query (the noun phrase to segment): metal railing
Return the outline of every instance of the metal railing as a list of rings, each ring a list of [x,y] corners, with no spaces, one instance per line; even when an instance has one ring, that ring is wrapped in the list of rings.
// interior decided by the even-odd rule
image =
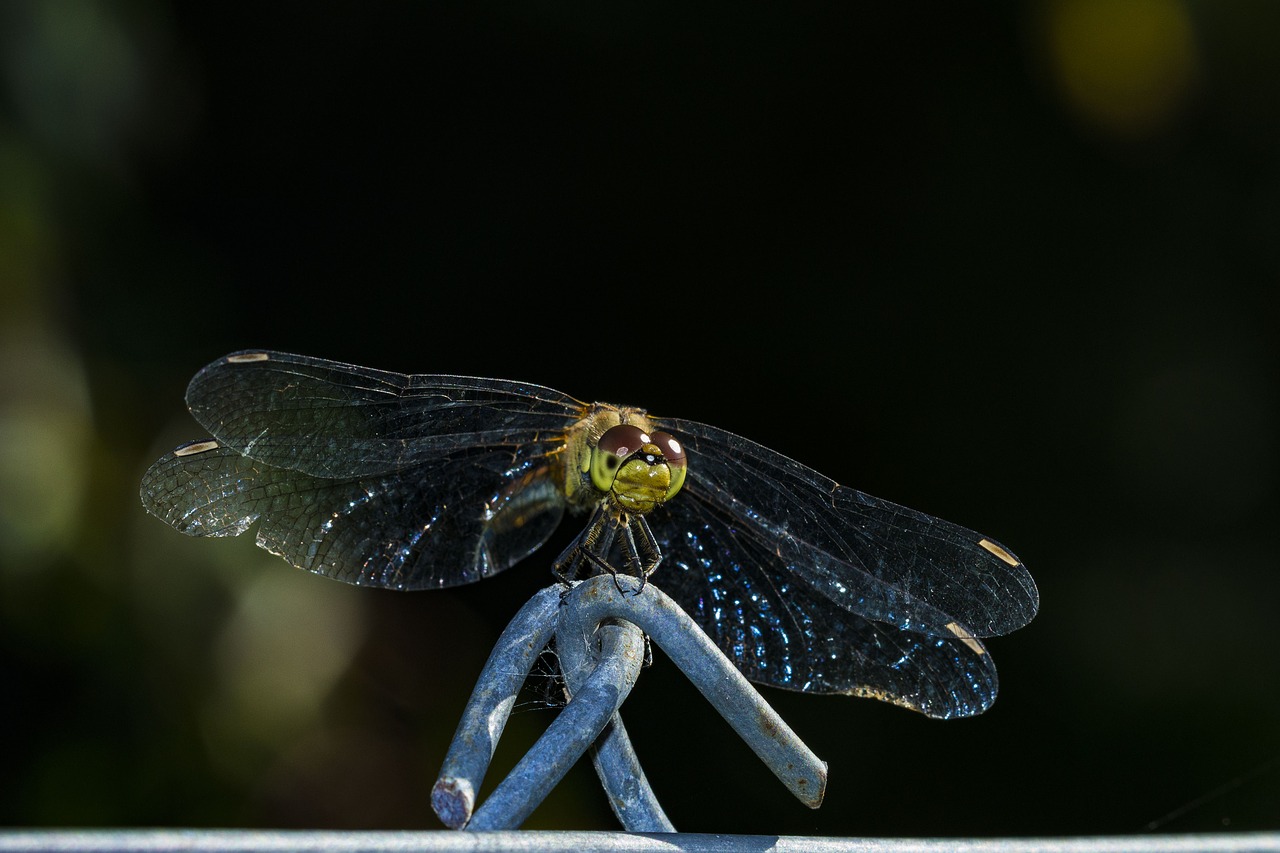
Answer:
[[[1243,853],[1247,851],[1280,851],[1280,833],[996,839],[886,839],[684,834],[651,834],[588,832],[449,832],[343,832],[215,830],[37,831],[0,831],[0,853],[160,853],[164,851],[189,851],[193,853],[405,853],[475,853],[482,850],[497,853],[548,853],[554,851],[624,853],[739,853],[769,851],[780,853],[833,853],[851,851],[866,853],[1075,853],[1181,853],[1192,850],[1207,853]]]

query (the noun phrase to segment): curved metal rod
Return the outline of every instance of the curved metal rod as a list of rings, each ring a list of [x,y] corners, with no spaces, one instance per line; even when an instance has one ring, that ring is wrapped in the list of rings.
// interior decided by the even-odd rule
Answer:
[[[593,764],[605,790],[612,810],[626,831],[640,833],[676,833],[676,829],[662,808],[642,769],[619,714],[614,714],[608,728],[595,744],[592,751]]]
[[[600,662],[537,742],[477,810],[467,826],[467,830],[492,830],[518,828],[595,740],[634,686],[644,659],[644,637],[634,624],[600,626],[602,650]]]
[[[540,591],[516,615],[500,637],[473,690],[432,793],[432,807],[445,825],[458,830],[468,825],[475,811],[476,797],[520,688],[543,648],[547,645],[563,613],[572,608],[563,606],[565,587],[553,586]],[[602,724],[608,727],[593,749],[593,760],[613,808],[623,826],[630,831],[671,832],[675,830],[655,799],[616,713]],[[588,659],[585,643],[580,640],[567,641],[570,676],[566,681],[579,702],[592,702],[591,695],[582,693],[583,683],[599,656],[598,650]],[[499,813],[505,809],[490,810],[488,820],[513,821]],[[553,787],[552,783],[534,797],[539,803]],[[569,761],[570,765],[581,754],[580,748]],[[605,696],[610,711],[613,703]]]
[[[628,832],[670,833],[677,831],[659,803],[643,771],[621,719],[620,713],[614,713],[591,749],[592,761],[615,816]],[[568,598],[557,622],[556,645],[562,671],[570,696],[577,696],[583,681],[598,663],[600,653],[593,638],[582,634],[583,622],[573,612],[576,599]]]
[[[579,621],[576,630],[579,637],[590,636],[590,628],[611,617],[637,624],[676,664],[779,779],[802,802],[811,808],[819,808],[826,790],[827,767],[786,724],[687,613],[652,583],[642,585],[639,580],[625,576],[600,575],[578,583],[565,598],[571,605],[561,615],[562,620],[571,616]]]
[[[432,807],[445,825],[453,829],[462,829],[472,817],[476,796],[520,689],[541,652],[551,639],[563,589],[553,586],[539,591],[526,603],[503,631],[482,671],[462,716],[431,796]]]
[[[812,809],[820,806],[826,786],[826,766],[802,742],[683,610],[654,586],[624,575],[603,575],[575,584],[568,593],[559,584],[540,591],[524,606],[502,634],[473,691],[432,794],[432,806],[447,827],[490,830],[519,827],[594,740],[593,760],[617,817],[629,831],[674,832],[643,774],[617,711],[637,679],[644,655],[644,631],[658,644],[793,794]],[[477,811],[475,798],[518,692],[553,631],[571,699],[550,727]]]

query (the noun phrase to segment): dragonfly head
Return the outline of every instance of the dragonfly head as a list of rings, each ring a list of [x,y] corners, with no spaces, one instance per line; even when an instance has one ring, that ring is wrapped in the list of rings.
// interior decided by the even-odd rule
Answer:
[[[592,482],[599,491],[611,495],[625,511],[643,514],[673,497],[683,485],[687,468],[684,450],[674,436],[664,432],[647,433],[637,426],[630,424],[618,424],[605,431],[591,452],[590,471]]]

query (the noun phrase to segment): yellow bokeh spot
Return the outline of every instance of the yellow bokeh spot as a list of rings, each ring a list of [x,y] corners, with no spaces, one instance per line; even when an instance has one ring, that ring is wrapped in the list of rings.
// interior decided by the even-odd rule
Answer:
[[[239,592],[236,609],[223,631],[217,652],[221,689],[207,707],[205,731],[211,753],[228,773],[248,772],[257,767],[253,755],[255,745],[274,751],[319,726],[323,703],[359,650],[365,631],[362,597],[355,590],[322,578],[301,576],[281,569],[279,561],[262,554],[261,568]]]
[[[66,341],[53,330],[5,323],[0,324],[0,575],[39,571],[48,560],[70,551],[79,533],[82,506],[88,484],[93,436],[88,389],[80,361]]]
[[[1182,0],[1055,0],[1049,7],[1047,20],[1048,56],[1058,88],[1072,109],[1088,122],[1122,136],[1143,136],[1166,125],[1185,106],[1197,76],[1198,57],[1192,24]]]

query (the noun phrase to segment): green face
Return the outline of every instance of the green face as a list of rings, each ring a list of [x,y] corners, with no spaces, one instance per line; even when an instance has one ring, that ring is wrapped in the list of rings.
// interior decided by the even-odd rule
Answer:
[[[686,472],[686,458],[682,447],[674,437],[664,432],[647,433],[632,424],[619,424],[606,431],[592,451],[590,465],[591,480],[597,489],[614,497],[625,510],[641,514],[646,513],[675,495],[683,484]]]

